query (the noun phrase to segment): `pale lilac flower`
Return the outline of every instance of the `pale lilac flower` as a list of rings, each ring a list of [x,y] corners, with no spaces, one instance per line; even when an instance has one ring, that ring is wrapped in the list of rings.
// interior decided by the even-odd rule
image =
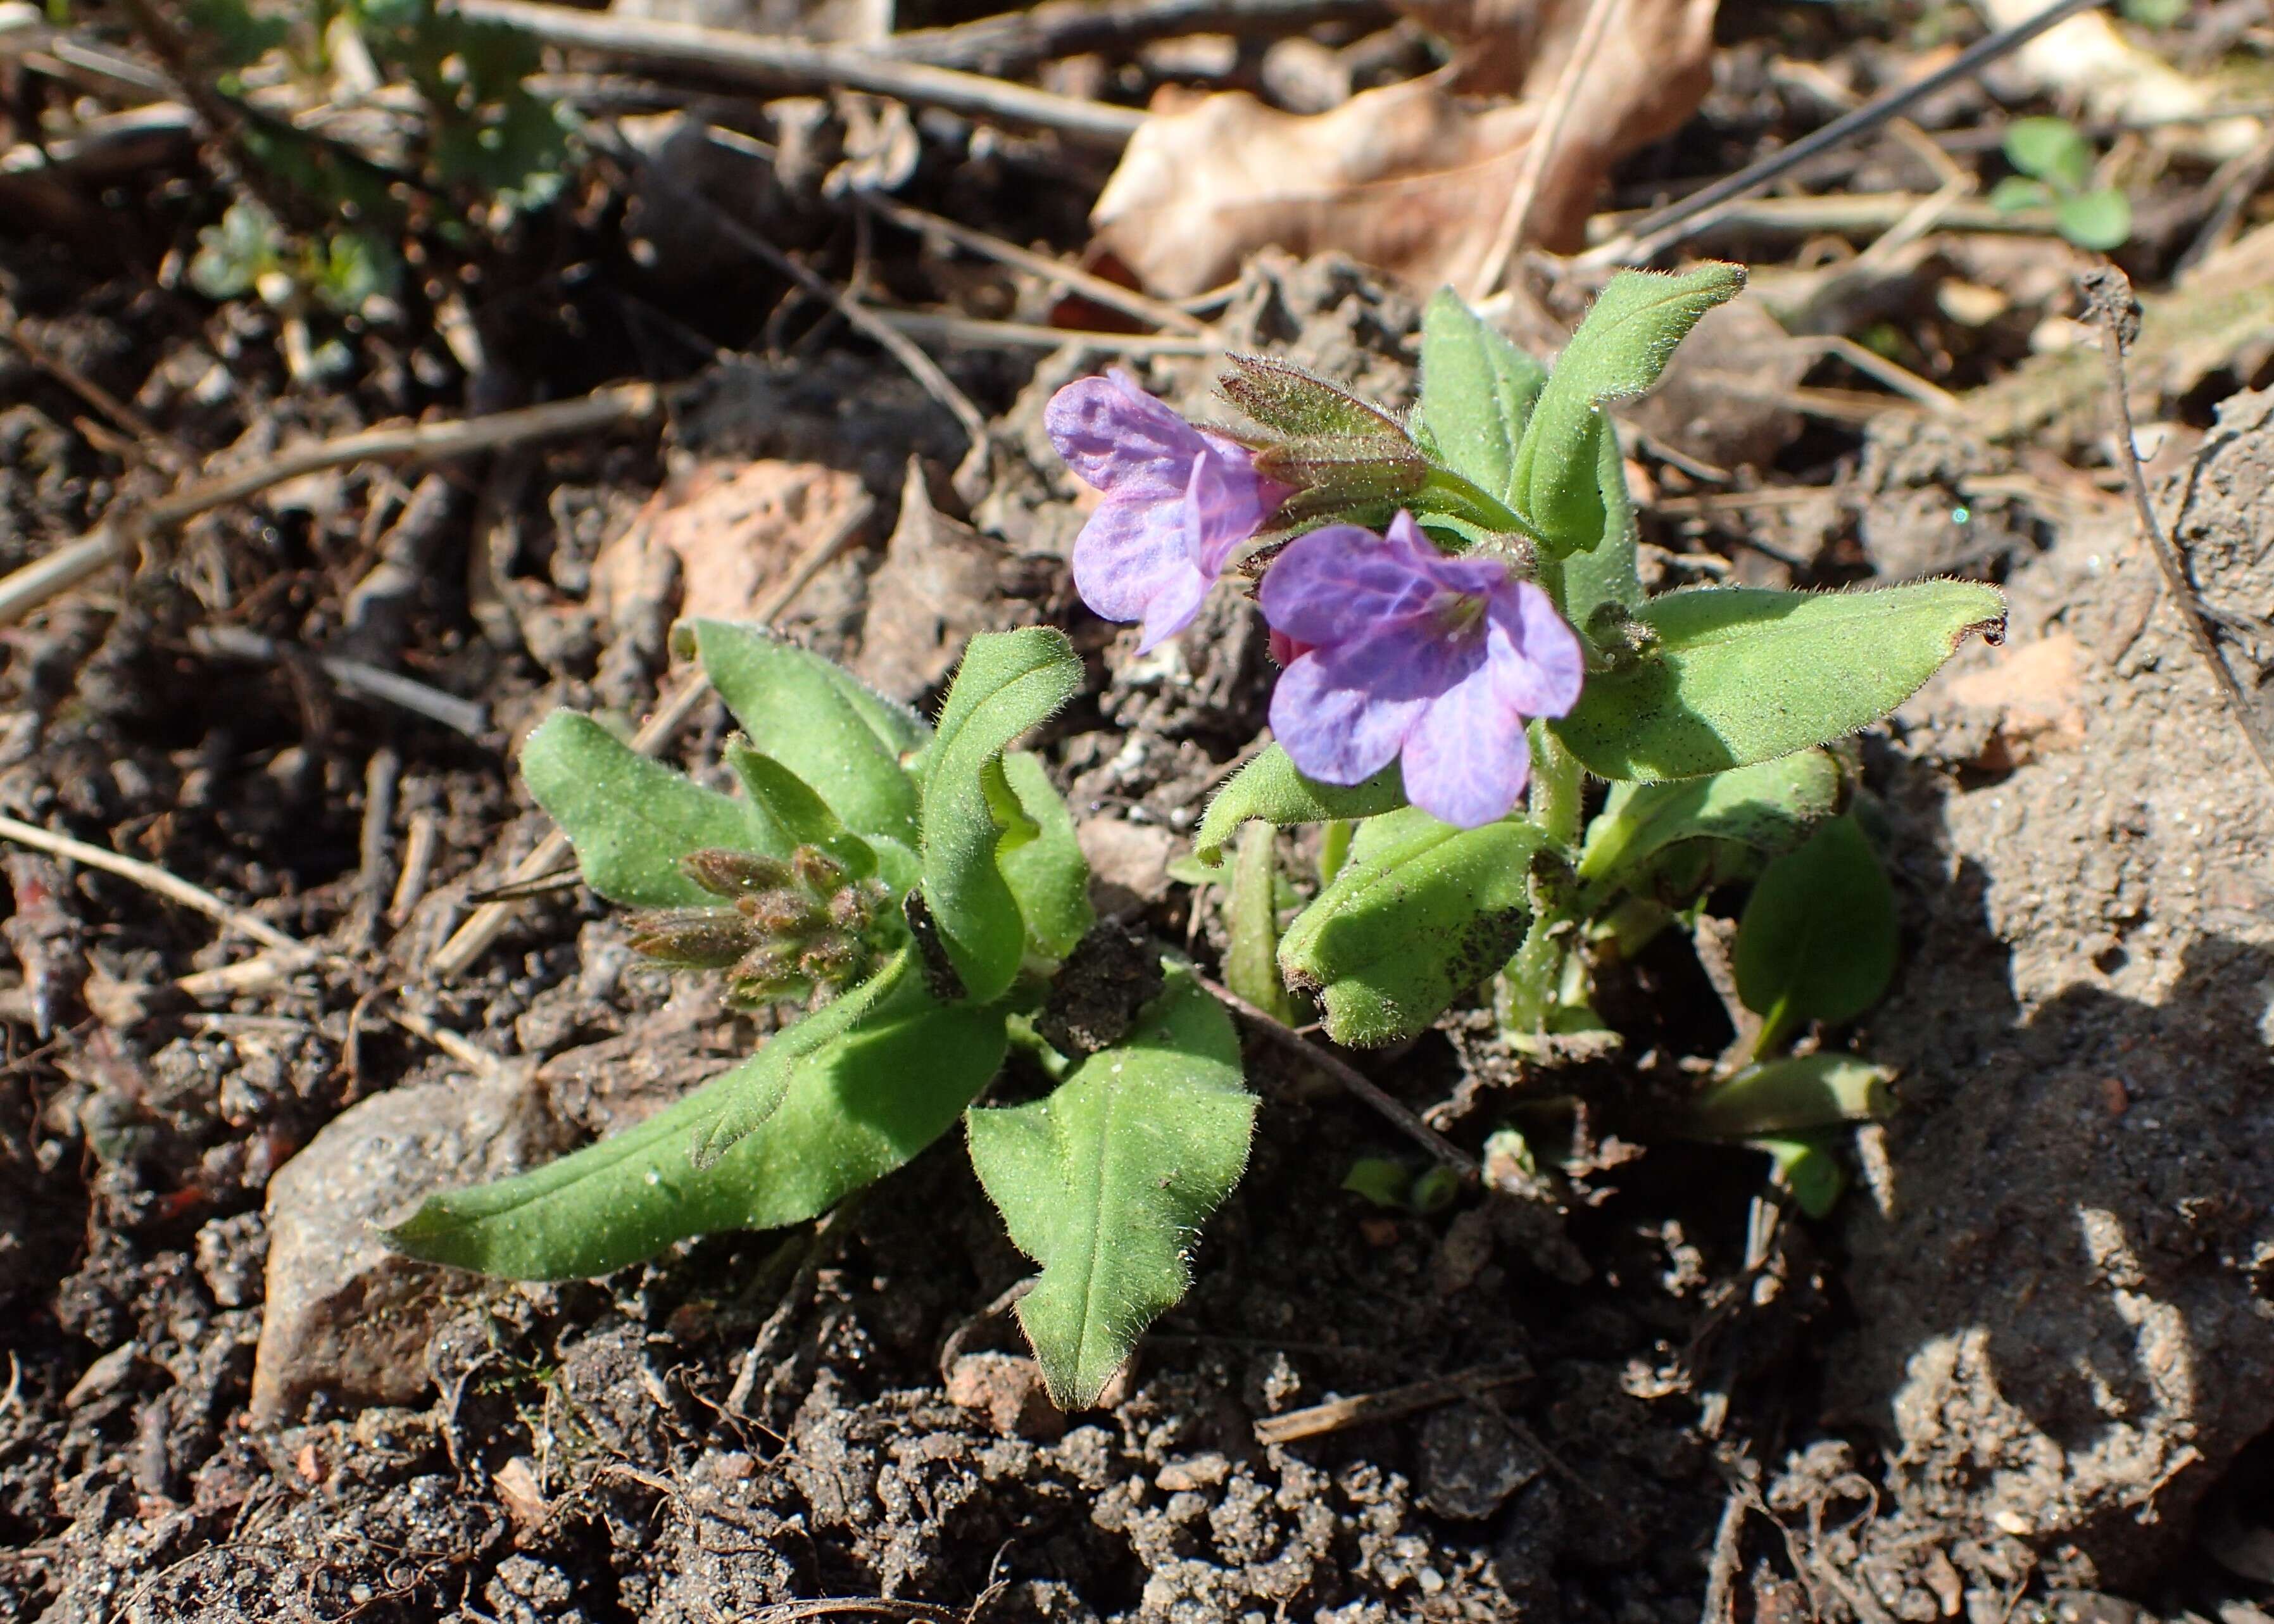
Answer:
[[[1141,653],[1183,630],[1196,616],[1207,592],[1239,545],[1256,533],[1292,489],[1258,473],[1247,451],[1234,442],[1193,427],[1118,369],[1106,377],[1084,378],[1057,391],[1046,407],[1044,423],[1058,452],[1081,478],[1104,495],[1076,540],[1073,561],[1075,588],[1090,608],[1107,620],[1143,623]]]
[[[1584,676],[1582,645],[1542,589],[1490,558],[1445,556],[1402,511],[1382,538],[1350,524],[1328,526],[1294,540],[1278,556],[1261,584],[1260,606],[1273,631],[1307,648],[1285,668],[1273,693],[1269,715],[1276,737],[1302,774],[1326,784],[1356,785],[1402,757],[1404,790],[1410,802],[1448,823],[1472,828],[1507,815],[1525,787],[1530,764],[1526,720],[1566,714],[1579,696]]]

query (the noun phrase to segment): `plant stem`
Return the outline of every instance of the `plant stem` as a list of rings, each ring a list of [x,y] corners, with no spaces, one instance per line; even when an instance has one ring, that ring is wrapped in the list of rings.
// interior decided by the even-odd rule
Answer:
[[[1347,862],[1355,826],[1352,820],[1334,818],[1322,826],[1318,866],[1319,883],[1322,889],[1332,883]]]
[[[1533,763],[1527,807],[1531,818],[1547,841],[1566,854],[1576,854],[1580,830],[1584,779],[1579,761],[1545,724],[1536,724],[1531,734]]]

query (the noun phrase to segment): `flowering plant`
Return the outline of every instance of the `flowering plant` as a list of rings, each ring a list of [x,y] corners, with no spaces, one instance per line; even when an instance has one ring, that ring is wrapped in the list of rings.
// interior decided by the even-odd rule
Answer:
[[[1211,574],[1244,552],[1282,669],[1270,704],[1274,742],[1220,787],[1200,825],[1196,853],[1203,878],[1245,824],[1322,826],[1319,891],[1281,933],[1269,895],[1276,880],[1269,847],[1246,839],[1232,879],[1227,975],[1250,1001],[1284,1012],[1311,993],[1330,1038],[1360,1046],[1408,1039],[1484,983],[1511,1046],[1541,1055],[1574,1033],[1608,1041],[1591,1006],[1592,974],[1733,881],[1753,882],[1734,952],[1742,1042],[1690,1115],[1691,1131],[1764,1144],[1799,1187],[1827,1188],[1829,1169],[1810,1132],[1878,1108],[1879,1073],[1839,1054],[1778,1055],[1809,1021],[1844,1022],[1878,1000],[1895,954],[1892,895],[1854,809],[1853,777],[1834,745],[1909,698],[1970,632],[2001,635],[2004,601],[1992,586],[1945,579],[1835,594],[1718,586],[1645,597],[1637,570],[1637,527],[1609,402],[1642,393],[1703,313],[1743,288],[1739,268],[1709,263],[1676,276],[1627,272],[1610,283],[1550,373],[1443,292],[1424,319],[1420,401],[1408,421],[1276,363],[1237,359],[1221,388],[1258,426],[1241,436],[1192,430],[1242,473],[1290,488],[1276,508],[1257,493],[1239,504],[1239,538],[1221,504],[1209,510],[1204,549],[1188,540],[1193,498],[1159,480],[1143,509],[1107,501],[1077,544],[1088,603],[1107,618],[1132,618],[1160,557]],[[1163,410],[1119,381],[1070,385],[1052,418],[1074,469],[1113,492],[1116,426]],[[1609,785],[1595,817],[1585,818],[1589,778]],[[1184,582],[1175,621],[1188,623],[1198,604]]]
[[[1773,1057],[1806,1022],[1846,1020],[1874,1000],[1893,961],[1893,910],[1830,743],[1886,714],[1970,632],[2001,623],[1994,589],[1946,580],[1843,595],[1711,588],[1645,599],[1637,581],[1634,520],[1607,402],[1646,389],[1690,326],[1743,282],[1732,266],[1667,277],[1630,274],[1611,283],[1550,374],[1446,294],[1427,313],[1420,406],[1408,421],[1273,360],[1235,360],[1223,389],[1258,426],[1241,434],[1195,427],[1120,376],[1077,381],[1050,402],[1047,424],[1073,470],[1104,495],[1074,548],[1074,580],[1089,606],[1155,645],[1188,628],[1220,575],[1246,571],[1284,665],[1269,708],[1276,739],[1222,786],[1198,827],[1196,859],[1212,868],[1239,839],[1226,980],[1268,1011],[1315,994],[1329,1036],[1359,1046],[1407,1038],[1487,982],[1510,1040],[1536,1047],[1590,1023],[1589,964],[1645,938],[1724,880],[1755,880],[1735,956],[1738,993],[1760,1016],[1745,1064],[1698,1102],[1690,1130],[1728,1138],[1790,1137],[1873,1107],[1875,1073],[1838,1056]],[[795,1010],[754,1055],[639,1126],[522,1176],[433,1198],[389,1237],[415,1256],[523,1279],[600,1274],[696,1235],[810,1220],[963,1122],[975,1171],[1039,1274],[1019,1310],[1052,1396],[1067,1407],[1093,1403],[1148,1323],[1184,1293],[1191,1236],[1245,1169],[1254,1114],[1228,1013],[1186,964],[1095,920],[1072,820],[1036,756],[1014,747],[1081,686],[1081,662],[1063,633],[1040,629],[975,637],[930,725],[830,663],[751,627],[698,619],[676,631],[742,727],[723,753],[742,795],[720,793],[637,754],[591,718],[557,713],[527,739],[520,761],[531,791],[570,837],[589,888],[629,909],[633,947],[668,964],[720,974],[733,1006]],[[1281,935],[1273,830],[1321,824],[1321,888]],[[976,1105],[1016,1049],[1049,1091],[1023,1104]],[[1583,820],[1586,775],[1611,784],[1597,816]]]

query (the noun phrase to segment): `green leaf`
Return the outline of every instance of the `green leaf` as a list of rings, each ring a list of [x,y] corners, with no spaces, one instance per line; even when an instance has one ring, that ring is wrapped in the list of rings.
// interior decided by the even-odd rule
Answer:
[[[1350,859],[1335,880],[1293,922],[1280,947],[1280,966],[1291,985],[1319,990],[1329,1037],[1349,1046],[1382,1045],[1412,1036],[1501,966],[1521,940],[1530,912],[1529,881],[1532,861],[1543,842],[1538,827],[1517,818],[1462,831],[1410,808],[1361,827]]]
[[[1744,271],[1739,266],[1709,261],[1678,275],[1623,270],[1608,284],[1557,361],[1524,431],[1510,478],[1510,499],[1558,554],[1595,546],[1604,534],[1606,516],[1599,480],[1608,402],[1639,395],[1656,382],[1674,349],[1708,309],[1736,296],[1744,285]]]
[[[568,835],[577,855],[584,882],[599,895],[621,905],[645,907],[709,907],[718,903],[680,872],[680,859],[691,851],[716,848],[787,855],[752,806],[698,784],[672,768],[639,755],[587,716],[558,710],[528,736],[520,753],[521,769],[533,796]]]
[[[252,290],[260,276],[278,267],[284,245],[282,231],[275,216],[257,200],[247,199],[230,204],[217,224],[201,229],[198,234],[199,248],[187,270],[191,285],[202,296],[218,301],[237,298]]]
[[[1403,1212],[1406,1209],[1414,1177],[1402,1163],[1384,1158],[1360,1158],[1353,1162],[1338,1188],[1359,1196],[1375,1207]]]
[[[847,827],[863,835],[885,835],[914,848],[918,841],[918,794],[915,781],[902,767],[902,759],[922,747],[930,733],[919,717],[869,690],[840,668],[755,626],[713,620],[697,620],[681,623],[679,635],[691,638],[704,668],[757,751],[779,762],[818,793]]]
[[[869,1023],[879,1024],[930,1008],[912,948],[903,948],[885,963],[870,979],[774,1036],[754,1059],[719,1078],[705,1090],[717,1107],[697,1125],[688,1151],[690,1164],[699,1172],[709,1169],[743,1138],[758,1129],[779,1109],[801,1064],[857,1027]]]
[[[1070,1410],[1092,1405],[1152,1319],[1182,1297],[1191,1280],[1186,1251],[1201,1223],[1238,1182],[1247,1159],[1255,1102],[1243,1085],[1239,1040],[1226,1013],[1181,967],[1170,968],[1168,986],[1124,1044],[1091,1055],[1049,1098],[1025,1106],[972,1111],[968,1119],[972,1164],[1020,1249],[1043,1267],[1018,1311],[1054,1402]]]
[[[1321,784],[1302,775],[1281,746],[1274,743],[1221,785],[1210,800],[1195,836],[1195,857],[1211,869],[1221,863],[1223,850],[1243,823],[1258,820],[1280,827],[1344,819],[1364,819],[1405,806],[1401,772],[1396,763],[1359,785],[1346,787]]]
[[[1070,955],[1096,922],[1088,891],[1089,871],[1080,848],[1072,815],[1050,781],[1041,759],[1028,752],[1013,752],[1004,757],[1005,777],[1035,835],[1013,847],[1006,840],[998,850],[998,863],[1025,923],[1030,944],[1043,956],[1062,960]]]
[[[1577,706],[1553,729],[1590,772],[1607,779],[1652,782],[1725,771],[1834,740],[1880,720],[1920,687],[1971,632],[2002,638],[2005,608],[2002,594],[1986,584],[1932,580],[1875,591],[1813,593],[1740,587],[1693,589],[1659,596],[1644,606],[1638,618],[1659,639],[1653,649],[1625,668],[1590,675]]]
[[[1562,586],[1559,606],[1573,625],[1586,632],[1598,610],[1615,603],[1628,618],[1639,611],[1645,599],[1638,576],[1638,548],[1639,528],[1625,476],[1625,461],[1615,424],[1606,412],[1597,438],[1597,487],[1603,510],[1600,543],[1569,555],[1561,562]]]
[[[737,738],[727,741],[725,759],[749,797],[752,811],[769,833],[765,850],[780,854],[802,845],[819,847],[845,865],[850,879],[862,880],[877,872],[878,864],[874,848],[849,832],[818,795],[780,763]]]
[[[973,1000],[989,1001],[1010,986],[1024,955],[1027,923],[998,857],[1005,805],[1023,812],[1008,782],[1002,755],[1012,742],[1057,712],[1080,687],[1081,666],[1065,634],[1050,628],[1032,628],[1013,632],[985,633],[973,638],[946,696],[934,742],[926,759],[922,807],[922,890],[946,952]]]
[[[2023,174],[2044,181],[2061,192],[2081,191],[2090,177],[2092,151],[2082,133],[2071,122],[2059,117],[2036,117],[2017,119],[2008,125],[2002,145],[2007,161]]]
[[[1697,1097],[1688,1110],[1685,1131],[1704,1138],[1748,1140],[1833,1127],[1844,1122],[1881,1119],[1892,1114],[1894,1103],[1887,1087],[1891,1076],[1886,1069],[1845,1054],[1822,1053],[1773,1061],[1748,1068]]]
[[[1510,500],[1516,449],[1547,376],[1547,370],[1475,313],[1449,288],[1434,294],[1424,314],[1421,351],[1422,388],[1417,416],[1442,458],[1467,479],[1502,502]]]
[[[1238,844],[1226,911],[1230,939],[1224,966],[1224,982],[1231,991],[1285,1024],[1292,1024],[1293,1007],[1276,960],[1278,943],[1276,832],[1271,826],[1253,822],[1242,829]]]
[[[1828,1216],[1845,1190],[1849,1178],[1839,1159],[1826,1145],[1808,1139],[1767,1138],[1751,1142],[1752,1147],[1769,1155],[1773,1164],[1773,1184],[1791,1193],[1794,1202],[1809,1218],[1821,1220]]]
[[[2114,188],[2104,188],[2064,198],[2056,208],[2056,227],[2063,237],[2079,247],[2099,252],[2110,252],[2126,243],[2132,232],[2132,213],[2127,194]]]
[[[1989,204],[1999,212],[2012,214],[2052,207],[2054,200],[2052,190],[2043,182],[2022,176],[2010,176],[2000,178],[1988,197]]]
[[[1738,994],[1747,1008],[1765,1016],[1765,1026],[1758,1053],[1773,1046],[1781,1034],[1811,1019],[1834,1024],[1860,1015],[1881,997],[1893,974],[1898,945],[1893,890],[1859,822],[1850,814],[1825,821],[1803,846],[1770,864],[1756,883],[1741,918],[1732,958]]]
[[[1589,826],[1576,871],[1582,882],[1610,882],[1639,871],[1666,848],[1682,842],[1700,839],[1734,840],[1774,856],[1799,843],[1811,826],[1838,810],[1842,780],[1838,762],[1825,750],[1809,750],[1706,777],[1646,783],[1615,782],[1601,812]]]
[[[999,1068],[1006,1045],[1002,1011],[967,1004],[939,1005],[924,999],[806,1053],[777,1048],[795,1027],[779,1034],[743,1067],[629,1130],[516,1178],[433,1197],[387,1238],[411,1256],[512,1279],[563,1279],[600,1275],[653,1255],[678,1239],[727,1230],[773,1228],[814,1218],[855,1190],[903,1165],[946,1130]],[[713,1091],[731,1078],[794,1061],[787,1091],[771,1116],[705,1170],[693,1167],[689,1142],[720,1108]]]

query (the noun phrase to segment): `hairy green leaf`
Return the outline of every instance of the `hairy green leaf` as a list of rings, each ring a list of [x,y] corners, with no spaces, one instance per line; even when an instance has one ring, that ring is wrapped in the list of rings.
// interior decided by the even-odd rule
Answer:
[[[1319,991],[1327,1030],[1335,1041],[1353,1046],[1383,1045],[1412,1036],[1501,966],[1521,940],[1530,912],[1529,880],[1532,860],[1543,842],[1538,827],[1518,818],[1461,830],[1410,808],[1361,827],[1350,859],[1334,880],[1293,922],[1280,947],[1280,965],[1291,984]]]
[[[820,848],[845,865],[850,879],[861,880],[877,871],[877,854],[868,842],[849,832],[819,796],[779,761],[755,750],[740,739],[732,739],[724,750],[727,761],[749,795],[754,811],[772,833],[765,850],[780,853],[805,844]]]
[[[1826,751],[1812,749],[1702,778],[1614,784],[1602,811],[1590,825],[1577,867],[1581,881],[1614,883],[1623,875],[1637,872],[1664,850],[1678,842],[1699,839],[1732,840],[1776,856],[1797,844],[1815,823],[1839,810],[1842,776],[1837,761]]]
[[[1547,375],[1546,369],[1480,317],[1450,289],[1441,290],[1432,298],[1424,314],[1421,354],[1422,388],[1417,416],[1440,456],[1456,471],[1502,502],[1510,501],[1516,449]]]
[[[800,1064],[863,1024],[882,1024],[930,1008],[912,948],[904,948],[884,963],[869,979],[809,1016],[777,1033],[754,1059],[716,1080],[704,1091],[716,1107],[696,1128],[689,1147],[689,1159],[697,1172],[709,1169],[736,1144],[772,1118],[786,1097]]]
[[[1029,942],[1044,956],[1064,960],[1088,933],[1096,919],[1088,895],[1089,871],[1080,848],[1072,815],[1050,781],[1041,759],[1029,752],[1013,752],[1003,758],[1005,780],[1035,835],[1013,846],[1006,840],[998,850],[998,862],[1025,922]]]
[[[1047,1099],[1023,1106],[973,1111],[968,1118],[972,1163],[1019,1248],[1043,1267],[1018,1311],[1055,1403],[1071,1410],[1093,1404],[1151,1320],[1182,1297],[1191,1280],[1186,1252],[1200,1225],[1237,1182],[1247,1159],[1255,1103],[1243,1085],[1239,1040],[1226,1013],[1183,969],[1171,967],[1167,987],[1124,1043],[1090,1056]]]
[[[902,759],[922,747],[930,733],[919,717],[869,690],[844,669],[757,626],[712,620],[682,622],[677,635],[691,638],[704,668],[757,751],[780,763],[819,795],[847,827],[862,835],[885,835],[913,847],[918,839],[918,793],[915,779],[902,767]]]
[[[1195,836],[1195,856],[1210,868],[1220,865],[1224,849],[1241,824],[1256,820],[1281,827],[1341,819],[1364,819],[1405,806],[1401,772],[1396,763],[1359,785],[1345,787],[1322,784],[1303,776],[1281,746],[1272,744],[1218,788],[1209,803]]]
[[[1845,1054],[1822,1053],[1772,1061],[1748,1068],[1697,1097],[1688,1110],[1685,1131],[1703,1138],[1748,1140],[1833,1127],[1843,1122],[1881,1119],[1892,1114],[1894,1102],[1887,1086],[1891,1076],[1886,1069]]]
[[[557,710],[525,739],[520,756],[521,769],[533,796],[568,835],[577,855],[584,881],[596,894],[617,904],[644,907],[709,907],[718,901],[681,873],[679,860],[689,852],[712,847],[785,854],[771,829],[750,805],[696,783],[686,775],[638,754],[587,716]]]
[[[1005,831],[1005,813],[1024,818],[1002,763],[1007,746],[1062,707],[1080,686],[1081,663],[1065,635],[1052,628],[1032,628],[1013,632],[983,634],[973,638],[945,699],[935,739],[926,759],[922,808],[922,889],[948,956],[973,1000],[989,1001],[1010,986],[1024,955],[1027,925],[998,858],[998,849]],[[1019,832],[1032,837],[1039,825],[1028,822]]]
[[[1880,720],[1923,684],[1970,632],[2002,637],[2005,601],[1996,588],[1977,583],[1934,580],[1874,591],[1812,593],[1740,587],[1693,589],[1652,599],[1638,617],[1657,638],[1656,646],[1626,668],[1590,675],[1578,705],[1553,729],[1590,772],[1607,779],[1652,782],[1725,771],[1837,739]]]
[[[1732,956],[1737,991],[1746,1007],[1765,1016],[1761,1050],[1773,1046],[1781,1034],[1811,1019],[1833,1023],[1854,1018],[1879,1001],[1893,975],[1898,944],[1893,890],[1863,828],[1852,813],[1827,820],[1801,847],[1770,864],[1757,880],[1742,916]]]
[[[1599,543],[1571,553],[1561,562],[1562,588],[1559,606],[1573,625],[1586,632],[1594,616],[1606,606],[1615,604],[1629,617],[1639,611],[1645,601],[1638,567],[1638,525],[1625,477],[1625,462],[1615,424],[1606,413],[1596,439],[1598,488],[1603,511]]]
[[[816,1217],[855,1190],[900,1167],[943,1134],[999,1068],[1007,1044],[1000,1009],[917,1000],[893,1010],[816,1047],[780,1046],[795,1027],[779,1034],[742,1067],[638,1126],[520,1177],[432,1197],[388,1239],[412,1257],[521,1280],[599,1276],[646,1258],[681,1238],[728,1230],[778,1227]],[[769,1118],[705,1169],[692,1166],[688,1144],[718,1111],[720,1084],[774,1067],[791,1071],[787,1091]]]
[[[1708,309],[1734,297],[1744,287],[1745,271],[1736,265],[1709,261],[1678,275],[1623,270],[1608,284],[1556,363],[1526,424],[1516,457],[1510,487],[1512,502],[1558,554],[1595,546],[1605,533],[1606,514],[1600,484],[1601,441],[1608,436],[1607,403],[1639,395],[1656,382],[1674,349]]]

